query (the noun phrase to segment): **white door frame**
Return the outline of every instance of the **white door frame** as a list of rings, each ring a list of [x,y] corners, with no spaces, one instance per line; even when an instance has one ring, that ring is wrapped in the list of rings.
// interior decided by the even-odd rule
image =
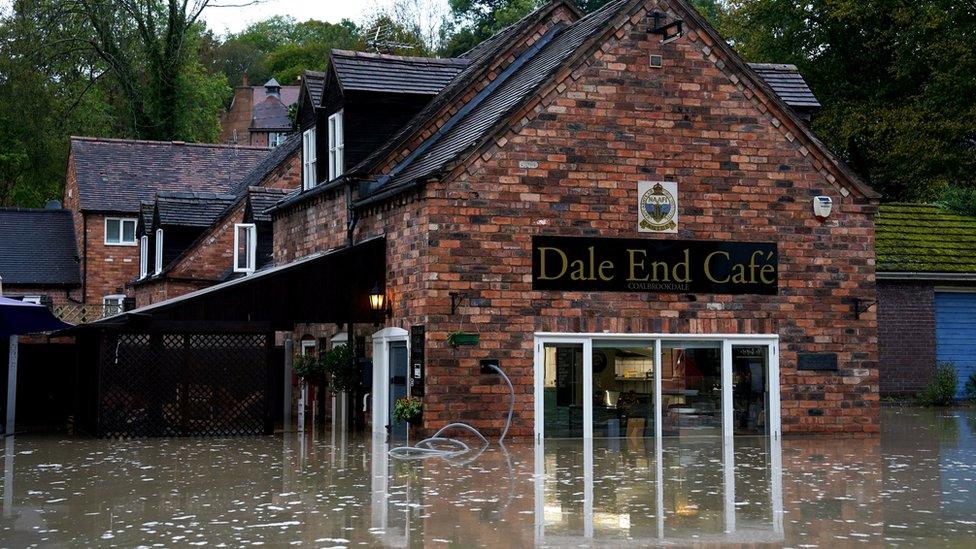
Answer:
[[[390,368],[389,364],[391,344],[395,342],[405,342],[407,346],[407,352],[409,358],[410,348],[409,333],[404,329],[396,327],[388,327],[375,332],[372,336],[372,345],[373,349],[372,358],[373,365],[371,394],[372,406],[372,432],[386,434],[387,417],[389,417],[389,398]]]
[[[544,437],[544,346],[551,344],[574,344],[583,346],[583,395],[592,395],[592,345],[594,340],[606,339],[635,341],[645,341],[654,346],[655,364],[654,374],[655,410],[655,438],[662,437],[660,364],[662,341],[720,341],[722,346],[722,433],[724,438],[731,438],[733,433],[732,390],[732,346],[764,346],[768,347],[767,360],[767,379],[769,395],[769,437],[779,439],[781,435],[779,368],[779,336],[774,334],[679,334],[585,333],[559,333],[539,332],[534,334],[534,385],[535,439],[540,442]],[[584,439],[593,439],[592,416],[592,398],[583,398]]]

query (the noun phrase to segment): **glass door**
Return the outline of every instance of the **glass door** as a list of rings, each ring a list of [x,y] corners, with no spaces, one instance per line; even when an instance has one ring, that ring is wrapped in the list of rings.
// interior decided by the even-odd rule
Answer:
[[[622,438],[635,439],[655,436],[655,350],[654,340],[609,340],[595,339],[592,344],[592,378],[593,382],[592,409],[592,429],[594,438]]]
[[[661,347],[661,407],[662,435],[667,436],[690,437],[723,436],[723,367],[722,341],[675,341],[663,340]]]
[[[543,432],[546,438],[581,438],[585,436],[587,385],[585,377],[584,343],[554,343],[544,345],[542,354],[543,366]]]
[[[770,421],[769,366],[770,345],[732,345],[732,427],[734,435],[768,435]]]

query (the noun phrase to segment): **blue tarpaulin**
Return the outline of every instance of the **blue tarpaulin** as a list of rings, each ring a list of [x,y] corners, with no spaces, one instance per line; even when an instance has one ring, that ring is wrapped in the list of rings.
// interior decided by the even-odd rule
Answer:
[[[47,307],[36,304],[8,298],[0,297],[0,336],[17,335],[60,330],[70,328],[71,325],[61,321],[54,316]]]

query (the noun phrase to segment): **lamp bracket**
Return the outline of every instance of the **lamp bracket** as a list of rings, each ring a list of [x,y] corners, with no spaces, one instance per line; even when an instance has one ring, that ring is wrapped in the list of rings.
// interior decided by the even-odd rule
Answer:
[[[466,296],[467,295],[460,292],[455,291],[448,294],[451,298],[451,315],[456,314],[458,308]]]
[[[668,23],[664,23],[668,18],[667,14],[659,11],[655,11],[651,15],[653,22],[652,28],[648,30],[649,33],[662,36],[661,44],[666,44],[683,36],[683,20],[677,19]]]
[[[854,297],[856,298],[850,298],[850,302],[852,303],[854,316],[855,320],[860,320],[861,315],[866,312],[872,307],[876,305],[877,301],[871,301]]]

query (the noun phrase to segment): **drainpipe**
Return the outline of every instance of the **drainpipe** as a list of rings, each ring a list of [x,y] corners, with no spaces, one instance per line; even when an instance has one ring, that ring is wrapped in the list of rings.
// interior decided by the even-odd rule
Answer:
[[[358,220],[352,201],[352,188],[353,182],[349,181],[346,186],[345,193],[345,197],[347,212],[347,246],[352,246],[354,242],[354,231],[357,224]]]
[[[87,260],[88,242],[88,235],[87,230],[88,220],[87,215],[81,213],[83,220],[83,269],[82,292],[81,300],[83,304],[87,303],[87,278],[88,264]]]

